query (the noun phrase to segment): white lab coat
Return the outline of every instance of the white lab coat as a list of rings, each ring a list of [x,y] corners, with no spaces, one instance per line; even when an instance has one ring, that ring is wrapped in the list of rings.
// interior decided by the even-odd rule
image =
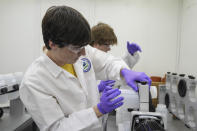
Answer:
[[[132,55],[128,52],[126,52],[126,53],[122,59],[123,59],[130,68],[131,70],[137,62],[138,62],[140,57],[138,52],[136,52]]]
[[[20,97],[24,104],[41,131],[96,131],[101,130],[101,125],[99,120],[94,112],[92,107],[99,103],[99,94],[96,83],[96,79],[106,80],[110,79],[117,80],[121,80],[120,73],[120,69],[129,67],[121,60],[89,46],[85,47],[86,55],[80,57],[78,61],[74,65],[77,76],[77,78],[60,67],[55,64],[48,56],[44,55],[35,60],[28,69],[24,76],[23,80],[20,87]],[[92,67],[87,72],[83,72],[83,69],[88,69],[83,67],[83,58],[88,59]]]
[[[136,65],[139,60],[140,57],[138,52],[136,52],[132,55],[128,52],[126,52],[124,56],[122,58],[126,64],[127,64],[130,69],[131,69]],[[122,83],[117,82],[116,81],[116,86],[118,86]],[[101,81],[99,80],[97,80],[97,85],[99,85]]]

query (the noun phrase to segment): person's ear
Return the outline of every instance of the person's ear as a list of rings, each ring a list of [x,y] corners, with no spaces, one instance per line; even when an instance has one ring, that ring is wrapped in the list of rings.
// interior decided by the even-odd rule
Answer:
[[[49,41],[49,47],[52,49],[57,48],[57,45],[55,44],[50,40]]]

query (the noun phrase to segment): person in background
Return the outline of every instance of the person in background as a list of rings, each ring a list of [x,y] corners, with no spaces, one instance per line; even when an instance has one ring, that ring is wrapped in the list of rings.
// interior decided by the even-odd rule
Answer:
[[[42,21],[42,29],[43,39],[48,52],[45,53],[34,61],[27,70],[22,81],[19,91],[20,97],[26,108],[40,129],[42,131],[101,131],[102,127],[99,119],[104,115],[123,105],[123,99],[125,98],[119,96],[121,93],[119,89],[114,89],[108,86],[103,91],[101,97],[96,84],[96,79],[100,79],[105,80],[110,79],[118,81],[124,81],[133,88],[137,88],[135,81],[146,81],[150,84],[151,82],[150,78],[143,72],[136,72],[129,69],[125,62],[88,45],[91,40],[91,32],[90,27],[86,19],[76,10],[67,6],[51,6],[46,12]]]
[[[107,53],[107,52],[111,50],[110,46],[117,45],[117,38],[112,27],[105,23],[101,23],[101,22],[96,25],[92,27],[91,32],[91,37],[92,41],[90,44],[91,46]],[[131,43],[127,41],[127,51],[123,57],[122,59],[123,59],[130,68],[131,70],[139,60],[140,57],[138,52],[142,52],[142,51],[139,45],[135,43]],[[107,86],[113,87],[115,83],[115,81],[114,80],[110,80],[104,81],[101,80],[98,86],[99,92],[102,92],[105,88]],[[155,108],[152,103],[152,98],[150,93],[150,100],[149,110],[153,112],[155,111]],[[137,89],[133,89],[136,91],[137,91]]]
[[[111,50],[110,46],[117,45],[117,38],[115,34],[113,29],[108,24],[102,23],[98,23],[98,24],[92,27],[91,32],[91,38],[92,42],[90,44],[91,46],[107,53],[107,52]],[[127,47],[128,53],[127,51],[123,57],[123,59],[130,68],[131,69],[133,68],[136,63],[137,63],[139,59],[139,55],[138,51],[141,52],[141,49],[139,45],[135,43],[131,43],[127,42]],[[109,80],[105,81],[101,81],[99,85],[98,85],[100,93],[102,91],[106,85],[110,86],[112,87],[115,83],[116,82],[112,80]]]
[[[96,25],[92,27],[91,32],[91,36],[92,42],[89,44],[93,47],[105,52],[107,52],[111,50],[110,46],[117,45],[117,38],[112,27],[107,24],[101,22]],[[128,40],[127,43],[127,47],[128,53],[127,51],[123,57],[123,60],[127,63],[130,68],[132,69],[137,62],[138,62],[140,57],[138,52],[142,52],[142,51],[139,45],[135,43],[130,43]]]

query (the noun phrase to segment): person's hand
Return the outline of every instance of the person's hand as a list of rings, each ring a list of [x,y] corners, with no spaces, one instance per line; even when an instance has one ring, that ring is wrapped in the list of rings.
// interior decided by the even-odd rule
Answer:
[[[98,88],[99,92],[103,92],[103,91],[107,86],[112,87],[114,86],[115,82],[114,80],[107,80],[105,81],[101,81],[99,85],[98,84]]]
[[[121,74],[124,78],[127,84],[128,85],[133,88],[136,92],[138,91],[138,87],[137,86],[136,81],[145,82],[147,82],[149,85],[149,89],[151,85],[152,80],[151,82],[151,79],[143,72],[139,72],[133,71],[125,68],[121,70]]]
[[[123,105],[123,99],[125,98],[121,97],[116,97],[118,96],[122,93],[121,92],[118,88],[114,89],[110,87],[106,87],[104,90],[100,99],[100,103],[97,104],[97,107],[99,111],[103,114],[109,113],[110,112],[119,107]]]
[[[135,52],[140,51],[141,53],[141,49],[139,45],[135,43],[129,43],[129,41],[127,41],[127,49],[128,51],[132,56]]]

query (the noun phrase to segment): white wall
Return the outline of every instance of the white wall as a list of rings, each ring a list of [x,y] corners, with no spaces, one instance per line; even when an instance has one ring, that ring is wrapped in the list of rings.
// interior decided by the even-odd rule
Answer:
[[[176,63],[177,34],[179,6],[179,0],[121,0],[123,1],[115,0],[107,0],[109,1],[101,0],[96,0],[96,7],[95,12],[96,22],[101,21],[108,23],[113,27],[118,37],[119,43],[118,47],[113,47],[112,54],[117,56],[121,54],[122,56],[126,50],[126,41],[133,41],[139,44],[142,49],[141,58],[139,62],[134,69],[148,73],[150,75],[158,75],[162,76],[168,71],[174,72]]]
[[[126,50],[126,40],[137,42],[142,48],[141,58],[139,63],[136,65],[135,70],[144,71],[150,75],[159,75],[163,76],[165,72],[170,71],[174,72],[176,70],[177,52],[177,43],[178,29],[179,21],[178,23],[179,9],[179,0],[11,0],[0,0],[0,12],[3,20],[0,21],[0,34],[1,40],[0,57],[1,63],[0,73],[7,73],[17,71],[24,71],[27,67],[40,53],[40,45],[43,44],[41,32],[41,20],[46,11],[47,8],[53,5],[60,5],[64,4],[73,7],[82,13],[92,26],[96,24],[100,21],[109,24],[113,27],[118,38],[119,43],[117,47],[113,47],[111,53],[116,56],[123,55]],[[16,62],[12,63],[14,59]]]
[[[181,38],[180,55],[180,63],[178,68],[180,73],[184,73],[188,75],[195,75],[197,78],[197,58],[196,60],[197,54],[197,0],[183,0],[182,20],[182,22]]]
[[[28,65],[38,56],[39,56],[39,42],[40,38],[39,32],[41,28],[40,27],[40,16],[39,1],[35,0],[1,0],[0,3],[0,41],[0,74],[13,72],[20,71],[25,71]]]

